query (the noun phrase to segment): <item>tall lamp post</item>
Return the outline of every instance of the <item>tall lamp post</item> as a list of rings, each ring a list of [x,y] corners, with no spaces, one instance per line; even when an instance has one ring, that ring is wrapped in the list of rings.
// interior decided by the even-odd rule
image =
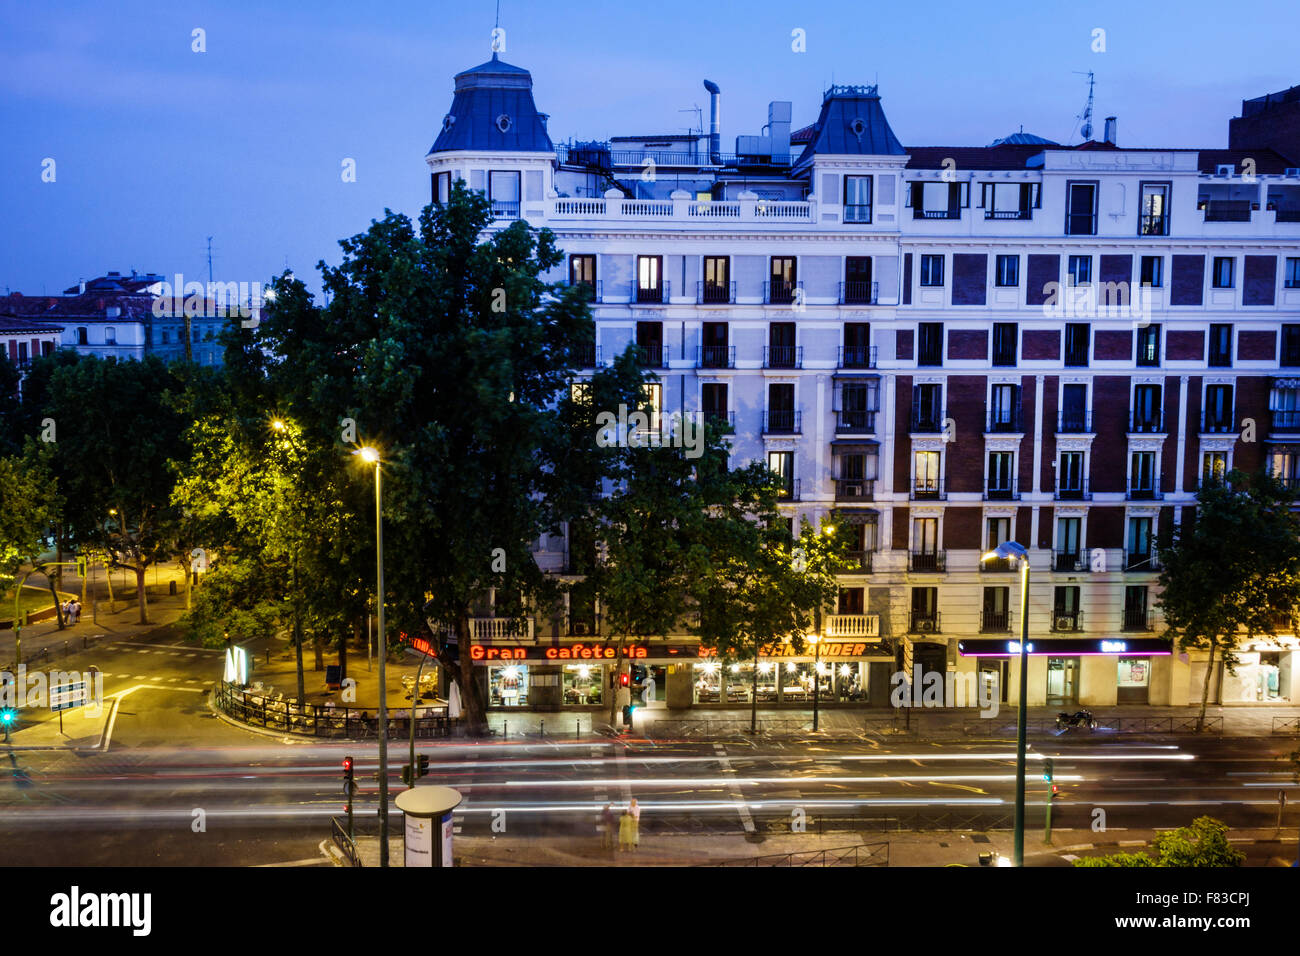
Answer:
[[[299,531],[295,530],[292,557],[292,587],[294,596],[293,609],[294,619],[293,630],[296,658],[298,703],[301,708],[305,702],[305,684],[303,660],[301,617],[298,574],[299,552],[300,548]],[[272,429],[285,437],[296,458],[300,473],[299,478],[301,481],[302,459],[297,445],[283,420],[274,418],[271,423]]]
[[[1027,550],[1017,542],[1005,541],[981,557],[981,561],[1000,559],[1019,563],[1021,595],[1019,658],[1019,688],[1018,697],[1016,779],[1016,800],[1015,804],[1013,866],[1023,867],[1024,857],[1024,835],[1026,771],[1028,612],[1029,563]]]
[[[382,514],[382,499],[381,460],[377,450],[368,446],[359,449],[357,453],[365,463],[374,464],[377,567],[377,587],[378,669],[379,699],[378,704],[380,861],[380,867],[389,866],[388,809],[387,720],[385,667],[386,651]]]

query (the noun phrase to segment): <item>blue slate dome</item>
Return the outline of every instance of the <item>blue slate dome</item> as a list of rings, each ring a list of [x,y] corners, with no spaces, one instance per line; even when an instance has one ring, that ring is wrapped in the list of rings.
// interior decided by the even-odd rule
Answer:
[[[842,155],[904,155],[906,151],[893,132],[881,107],[877,88],[873,86],[832,86],[825,94],[819,118],[814,125],[810,140],[795,164],[796,168],[819,154]]]
[[[538,113],[533,99],[531,74],[527,70],[501,61],[494,53],[491,60],[456,75],[453,102],[429,154],[458,150],[518,152],[553,152],[554,148],[546,129],[544,114]]]

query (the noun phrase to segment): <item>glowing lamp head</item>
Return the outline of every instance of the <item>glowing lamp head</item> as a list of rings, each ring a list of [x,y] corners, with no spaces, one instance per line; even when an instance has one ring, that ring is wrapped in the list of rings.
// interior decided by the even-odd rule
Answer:
[[[278,432],[284,432],[286,428],[285,422],[279,418],[272,420],[271,427]]]
[[[370,446],[366,446],[359,449],[357,453],[361,459],[367,463],[372,464],[377,463],[380,459],[378,451]]]

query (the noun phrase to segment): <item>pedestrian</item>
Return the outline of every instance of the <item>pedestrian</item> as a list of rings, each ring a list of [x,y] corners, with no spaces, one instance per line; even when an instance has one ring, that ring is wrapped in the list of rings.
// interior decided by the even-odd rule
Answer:
[[[602,849],[612,849],[614,844],[614,839],[615,817],[611,803],[606,803],[601,813],[599,826],[601,831],[602,841]]]
[[[641,811],[637,800],[632,798],[629,804],[628,813],[631,823],[631,847],[634,852],[637,849],[639,844],[639,820]]]
[[[67,623],[70,619],[70,613],[71,601],[66,601],[61,604],[60,608],[64,622]]]
[[[82,606],[79,599],[74,598],[72,604],[72,623],[77,624],[79,623]]]

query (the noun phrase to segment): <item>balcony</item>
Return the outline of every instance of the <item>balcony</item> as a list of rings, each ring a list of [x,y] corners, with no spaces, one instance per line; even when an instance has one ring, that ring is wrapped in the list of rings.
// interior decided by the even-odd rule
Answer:
[[[985,433],[1018,433],[1023,432],[1022,408],[1018,407],[994,409],[986,413]]]
[[[1201,434],[1226,434],[1235,432],[1234,423],[1230,415],[1225,419],[1218,416],[1211,410],[1203,410],[1201,417]]]
[[[1143,413],[1131,410],[1129,422],[1129,433],[1134,434],[1164,433],[1162,411],[1158,411]]]
[[[991,557],[986,559],[982,559],[977,562],[980,572],[995,573],[1009,573],[1017,570],[1015,564],[1011,558],[1001,557]]]
[[[697,365],[702,368],[713,368],[718,369],[735,367],[735,346],[719,345],[709,345],[705,346],[697,346],[696,353]]]
[[[827,638],[875,638],[879,636],[879,616],[874,614],[836,614],[825,617],[825,632]]]
[[[848,551],[845,556],[851,567],[845,573],[853,574],[866,573],[871,573],[873,569],[873,551]]]
[[[683,225],[709,229],[717,228],[718,219],[730,222],[784,222],[809,223],[816,222],[812,203],[805,201],[740,200],[736,201],[684,200],[641,200],[622,198],[555,198],[548,202],[547,218],[554,220],[582,220],[601,219],[624,220],[675,220]],[[650,150],[615,150],[601,157],[607,170],[611,165],[641,167],[648,158],[661,167],[678,166],[693,168],[706,165],[707,157],[694,152]],[[587,163],[562,144],[556,144],[560,162]],[[724,161],[735,159],[724,155]]]
[[[636,282],[632,283],[631,301],[640,304],[668,304],[671,295],[670,282],[664,281],[657,285],[643,287]]]
[[[927,409],[913,407],[910,417],[909,428],[910,433],[939,433],[943,431],[943,423],[946,417],[946,410]]]
[[[1032,219],[1032,209],[1023,209],[1002,210],[990,209],[986,209],[984,217],[985,221],[992,220],[1022,220],[1027,221]]]
[[[861,281],[847,281],[839,283],[839,304],[844,305],[877,305],[879,283],[874,281],[869,282]]]
[[[601,615],[597,614],[585,614],[579,615],[571,614],[566,616],[564,626],[566,637],[584,637],[597,636],[603,634]]]
[[[735,421],[735,412],[726,410],[714,409],[704,409],[702,413],[704,422],[715,427],[725,427],[734,429]]]
[[[585,301],[592,302],[597,302],[601,301],[603,285],[601,280],[592,281],[567,279],[562,281],[561,285],[571,288],[579,288]]]
[[[918,573],[941,573],[946,572],[946,551],[911,551],[909,555],[908,571]]]
[[[782,503],[801,501],[801,479],[796,478],[787,481],[779,488],[777,493],[778,501]]]
[[[772,280],[764,283],[763,298],[764,304],[783,305],[793,304],[797,301],[802,304],[804,300],[803,295],[803,281],[790,282],[779,280]]]
[[[1300,409],[1291,409],[1289,410],[1275,410],[1271,411],[1272,419],[1272,432],[1291,432],[1300,431]]]
[[[836,414],[836,432],[840,434],[848,433],[853,434],[875,433],[875,410],[838,410]]]
[[[1014,478],[1009,481],[985,481],[983,499],[988,500],[1018,500],[1020,496],[1018,489],[1018,480]]]
[[[841,478],[835,480],[835,496],[837,501],[846,501],[857,502],[874,500],[874,480],[859,478]]]
[[[763,354],[763,367],[769,369],[797,369],[802,368],[802,356],[803,350],[802,346],[765,346]]]
[[[946,495],[943,479],[935,478],[916,478],[911,485],[910,496],[911,500],[946,500]]]
[[[909,633],[941,633],[940,616],[939,611],[924,611],[912,610],[909,619]]]
[[[913,220],[960,220],[961,216],[961,208],[953,208],[928,209],[913,207]]]
[[[1204,209],[1204,222],[1251,222],[1252,208],[1256,204],[1249,200],[1204,200],[1198,203],[1198,207]]]
[[[1126,631],[1154,631],[1154,613],[1152,608],[1125,607],[1123,612],[1122,629]]]
[[[1148,482],[1140,482],[1136,485],[1130,481],[1127,485],[1126,496],[1129,500],[1163,500],[1164,494],[1161,480],[1157,479]]]
[[[1148,214],[1141,216],[1140,221],[1139,234],[1143,236],[1167,236],[1169,232],[1169,217],[1165,215],[1154,215]]]
[[[877,361],[877,346],[840,346],[839,351],[838,367],[842,369],[871,369],[876,367]]]
[[[1058,411],[1057,434],[1088,434],[1093,432],[1091,417],[1091,411]]]
[[[585,369],[599,367],[601,363],[601,351],[599,346],[593,345],[581,345],[576,350],[576,360],[578,367]]]
[[[1084,630],[1081,622],[1082,612],[1076,609],[1072,611],[1059,608],[1053,610],[1051,630],[1055,632],[1079,632]]]
[[[763,434],[799,434],[801,427],[801,410],[778,409],[764,412],[763,421]]]
[[[494,220],[512,219],[519,219],[520,203],[518,200],[509,201],[492,199],[490,202],[492,216]]]
[[[638,345],[638,356],[641,366],[645,368],[668,368],[670,363],[670,354],[669,347],[659,344]]]
[[[1064,501],[1082,501],[1091,500],[1091,494],[1088,479],[1076,479],[1072,481],[1068,478],[1064,479],[1058,477],[1054,493],[1054,499]]]
[[[469,620],[472,642],[483,642],[517,640],[525,640],[531,642],[534,638],[534,621],[530,618],[490,617],[476,617]]]
[[[1160,567],[1157,552],[1153,549],[1145,552],[1126,551],[1124,555],[1125,559],[1125,571],[1139,573],[1160,571]]]
[[[1052,571],[1071,573],[1088,571],[1090,566],[1087,555],[1077,550],[1054,550],[1053,555]]]
[[[1064,361],[1064,366],[1069,367],[1084,368],[1089,366],[1090,357],[1088,347],[1086,344],[1080,347],[1072,347],[1068,344],[1065,350]]]
[[[981,611],[980,632],[991,633],[1008,632],[1010,628],[1010,615],[1008,610],[996,611],[985,609]]]
[[[719,282],[697,281],[697,304],[734,304],[736,300],[736,282]]]

